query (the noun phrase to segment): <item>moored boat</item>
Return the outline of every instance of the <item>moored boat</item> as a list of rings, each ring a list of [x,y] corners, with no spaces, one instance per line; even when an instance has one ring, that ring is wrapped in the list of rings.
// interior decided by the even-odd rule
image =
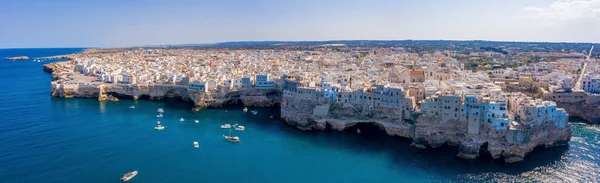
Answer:
[[[244,131],[245,129],[245,127],[240,125],[236,126],[235,130],[240,131]]]
[[[234,136],[227,136],[223,135],[223,137],[227,140],[231,142],[237,143],[241,142],[239,138],[240,137]]]
[[[201,108],[195,107],[191,109],[193,112],[197,112],[201,110],[199,109]]]
[[[157,121],[157,126],[155,126],[155,129],[158,130],[163,130],[165,127],[160,124],[160,121]]]
[[[256,110],[252,110],[251,113],[255,115],[259,112]]]
[[[159,113],[163,113],[165,111],[161,108],[158,108],[157,111]]]
[[[229,136],[224,135],[222,136],[226,139],[225,140],[235,143],[237,143],[241,142],[239,137],[235,136],[232,135],[232,132],[230,128],[229,132]]]
[[[199,120],[194,120],[195,123],[199,123]]]
[[[226,129],[232,128],[231,127],[231,125],[229,124],[225,124],[221,125],[221,128]]]
[[[193,144],[195,148],[198,148],[199,147],[199,143],[196,141],[194,141]]]
[[[248,110],[247,106],[246,108],[245,106],[243,109],[244,112],[247,112]]]
[[[160,118],[164,117],[163,116],[163,114],[159,114],[155,117]]]
[[[186,120],[184,118],[180,118],[179,121],[182,122]]]
[[[132,105],[128,108],[133,109],[137,108],[136,107]]]
[[[138,174],[138,171],[132,171],[134,172],[130,172],[126,174],[124,174],[124,175],[121,179],[121,181],[128,181],[133,178]]]

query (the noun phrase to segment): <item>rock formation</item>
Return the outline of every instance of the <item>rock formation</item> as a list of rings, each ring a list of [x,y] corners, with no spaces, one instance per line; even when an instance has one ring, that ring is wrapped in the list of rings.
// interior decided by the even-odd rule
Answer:
[[[14,61],[19,60],[27,60],[30,58],[27,56],[18,56],[16,57],[8,57],[4,59]]]
[[[389,135],[413,139],[411,146],[419,148],[436,148],[446,144],[454,146],[458,146],[459,152],[457,156],[462,158],[473,159],[481,156],[480,152],[488,152],[494,159],[502,159],[507,162],[515,162],[522,161],[528,153],[538,146],[549,147],[567,144],[571,137],[571,127],[559,128],[547,122],[538,127],[526,130],[499,130],[487,124],[481,124],[477,133],[468,133],[468,122],[461,120],[444,120],[434,115],[414,113],[406,113],[409,109],[403,107],[402,101],[398,101],[397,108],[395,102],[388,106],[363,103],[347,103],[333,102],[317,97],[313,99],[284,94],[283,88],[271,89],[258,89],[254,88],[241,90],[221,87],[209,92],[201,92],[189,89],[185,86],[160,84],[145,85],[127,84],[72,84],[53,81],[51,87],[51,96],[62,97],[96,98],[103,100],[113,98],[145,98],[156,100],[167,98],[177,98],[194,102],[197,108],[222,107],[231,104],[266,107],[281,104],[281,117],[287,124],[295,126],[302,130],[322,130],[329,129],[342,131],[360,123],[370,123],[379,127]],[[53,77],[62,78],[54,64],[46,64],[43,70],[53,73]]]

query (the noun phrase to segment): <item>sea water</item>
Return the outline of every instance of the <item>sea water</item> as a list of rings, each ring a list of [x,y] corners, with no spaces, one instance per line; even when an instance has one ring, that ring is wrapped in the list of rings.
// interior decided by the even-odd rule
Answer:
[[[451,147],[432,150],[421,150],[409,146],[410,140],[379,135],[358,134],[354,131],[342,132],[305,132],[286,125],[279,118],[270,119],[271,115],[278,115],[277,108],[249,108],[258,110],[258,114],[244,113],[241,108],[209,109],[194,113],[190,109],[190,104],[182,101],[168,101],[122,100],[118,102],[100,102],[95,99],[74,99],[52,98],[49,92],[50,74],[44,73],[42,69],[44,62],[0,60],[0,183],[29,182],[117,182],[124,173],[136,170],[140,173],[130,182],[255,182],[259,183],[276,182],[402,182],[494,181],[552,181],[563,182],[600,181],[600,126],[572,123],[573,137],[568,146],[533,151],[522,163],[507,164],[492,160],[464,160],[455,157],[457,150]],[[83,49],[0,49],[0,58],[25,55],[32,57],[47,56],[77,52]],[[230,135],[229,130],[219,128],[224,123],[244,125],[246,131],[231,131],[242,139],[237,145],[223,139],[223,135]],[[161,131],[154,130],[157,120],[167,127]],[[165,110],[163,118],[156,118],[158,107]],[[199,142],[199,148],[193,148],[193,141]],[[131,104],[137,108],[130,109]]]

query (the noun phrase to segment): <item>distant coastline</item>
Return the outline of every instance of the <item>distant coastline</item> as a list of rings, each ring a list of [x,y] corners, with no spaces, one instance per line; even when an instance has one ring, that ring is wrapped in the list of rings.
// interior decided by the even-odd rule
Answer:
[[[15,61],[18,60],[29,60],[29,57],[27,56],[18,56],[14,57],[6,57],[5,60]]]

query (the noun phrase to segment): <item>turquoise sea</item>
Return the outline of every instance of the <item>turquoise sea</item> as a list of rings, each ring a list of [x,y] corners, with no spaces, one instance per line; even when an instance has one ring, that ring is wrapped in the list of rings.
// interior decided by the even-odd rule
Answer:
[[[261,108],[256,116],[236,108],[206,110],[196,113],[189,111],[189,104],[181,101],[141,101],[99,102],[94,99],[66,99],[50,97],[49,90],[50,75],[42,71],[44,62],[0,60],[0,183],[32,182],[119,182],[119,178],[126,172],[138,170],[140,174],[129,182],[157,183],[170,182],[254,182],[258,183],[333,182],[530,182],[589,182],[600,181],[600,126],[572,123],[574,134],[568,147],[536,150],[523,163],[507,164],[488,159],[474,160],[464,160],[456,158],[456,148],[449,147],[432,150],[422,150],[410,147],[410,140],[379,135],[358,135],[352,132],[305,132],[286,125],[278,119],[270,119],[269,115],[277,115],[277,109]],[[0,49],[0,58],[25,55],[32,57],[46,56],[77,52],[83,49]],[[241,138],[241,144],[232,144],[221,138],[230,131],[218,128],[223,123],[246,125],[246,131],[233,133]],[[157,108],[165,108],[164,118],[158,119],[167,128],[163,131],[154,130]],[[193,148],[193,141],[199,141],[200,148]],[[179,122],[178,118],[185,118],[185,122]],[[196,118],[200,124],[193,123]]]

